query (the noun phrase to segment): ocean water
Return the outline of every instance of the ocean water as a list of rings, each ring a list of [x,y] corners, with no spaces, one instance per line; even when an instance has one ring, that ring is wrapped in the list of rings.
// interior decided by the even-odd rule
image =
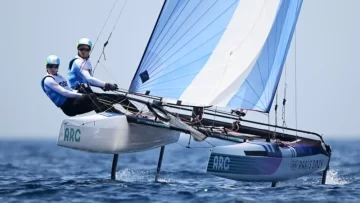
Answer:
[[[332,147],[333,153],[326,185],[321,185],[321,174],[316,174],[280,183],[274,188],[270,187],[272,183],[256,183],[240,182],[221,178],[206,174],[207,162],[210,154],[211,144],[216,146],[217,142],[212,140],[208,143],[191,143],[190,148],[186,148],[187,140],[182,140],[178,143],[166,146],[159,181],[155,182],[156,169],[160,148],[144,152],[120,155],[117,170],[117,180],[110,180],[110,175],[112,160],[112,155],[83,152],[57,146],[55,140],[0,140],[0,202],[102,202],[359,202],[360,196],[360,155],[359,148],[360,140],[350,140],[346,141],[334,140],[327,140]]]

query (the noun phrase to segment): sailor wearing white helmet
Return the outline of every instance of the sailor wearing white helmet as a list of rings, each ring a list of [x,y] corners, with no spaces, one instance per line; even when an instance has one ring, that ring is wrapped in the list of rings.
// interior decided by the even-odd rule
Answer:
[[[42,78],[41,82],[41,86],[44,92],[57,107],[61,108],[64,113],[69,116],[74,116],[86,113],[95,110],[97,113],[105,111],[117,113],[121,113],[121,112],[106,104],[99,102],[98,98],[94,93],[88,94],[83,94],[71,89],[68,85],[66,79],[59,74],[58,71],[60,64],[60,59],[55,55],[51,55],[46,58],[46,68],[47,74]]]

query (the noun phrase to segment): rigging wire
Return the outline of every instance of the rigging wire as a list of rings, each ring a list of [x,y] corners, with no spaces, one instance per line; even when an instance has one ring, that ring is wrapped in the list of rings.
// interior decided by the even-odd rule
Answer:
[[[274,134],[273,138],[276,138],[277,122],[278,117],[277,113],[279,112],[277,112],[278,104],[278,90],[276,90],[276,103],[274,108],[275,112],[275,125],[276,127],[274,129]],[[285,70],[286,68],[286,62],[285,64]]]
[[[296,66],[297,64],[296,49],[297,51],[296,46],[296,29],[295,31],[295,43],[294,41],[295,45],[294,43],[295,47],[294,45],[295,50],[295,54],[294,58],[295,64],[295,68],[294,66],[295,72],[294,70],[295,74],[295,129],[298,129],[297,122],[297,66]],[[297,130],[296,132],[296,137],[297,135]]]
[[[106,66],[102,63],[101,64],[99,60],[98,62],[99,64],[103,66],[104,70],[110,75],[115,82],[118,82],[116,80],[111,73],[107,70]]]
[[[284,79],[284,96],[282,104],[282,127],[286,127],[287,127],[286,122],[286,106],[285,108],[286,102],[286,97],[287,81],[287,67],[285,62]],[[283,129],[283,134],[284,132],[284,128]]]
[[[92,49],[91,48],[90,55],[94,49],[99,38],[105,26],[106,25],[109,18],[118,0],[115,0],[115,1],[112,7],[106,20],[97,38],[95,41],[95,42]]]
[[[125,3],[124,3],[118,16],[114,26],[112,29],[106,42],[104,43],[102,52],[101,53],[93,70],[93,75],[94,75],[96,67],[97,67],[98,63],[99,63],[102,56],[103,54],[104,56],[104,60],[106,60],[105,53],[105,49],[107,45],[108,44],[112,34],[122,14],[124,8],[127,2],[127,0],[125,0]]]

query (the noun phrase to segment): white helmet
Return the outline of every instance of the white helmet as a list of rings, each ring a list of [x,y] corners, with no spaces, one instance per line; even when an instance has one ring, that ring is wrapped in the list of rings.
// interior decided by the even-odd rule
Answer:
[[[58,56],[54,55],[49,55],[46,59],[46,65],[51,64],[60,65],[60,60]]]
[[[90,40],[87,38],[81,38],[77,43],[77,48],[81,45],[86,45],[90,46],[90,50],[92,48],[92,44],[91,40]]]

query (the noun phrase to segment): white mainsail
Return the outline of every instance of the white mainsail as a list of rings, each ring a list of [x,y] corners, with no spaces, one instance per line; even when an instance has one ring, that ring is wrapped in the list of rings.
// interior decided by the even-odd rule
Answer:
[[[250,109],[266,112],[270,110],[273,98],[278,84],[303,0],[207,0],[189,0],[185,1],[171,0],[166,0],[143,56],[129,89],[130,92],[143,93],[148,92],[152,95],[160,96],[167,100],[173,100],[196,105],[212,105],[223,107]]]

